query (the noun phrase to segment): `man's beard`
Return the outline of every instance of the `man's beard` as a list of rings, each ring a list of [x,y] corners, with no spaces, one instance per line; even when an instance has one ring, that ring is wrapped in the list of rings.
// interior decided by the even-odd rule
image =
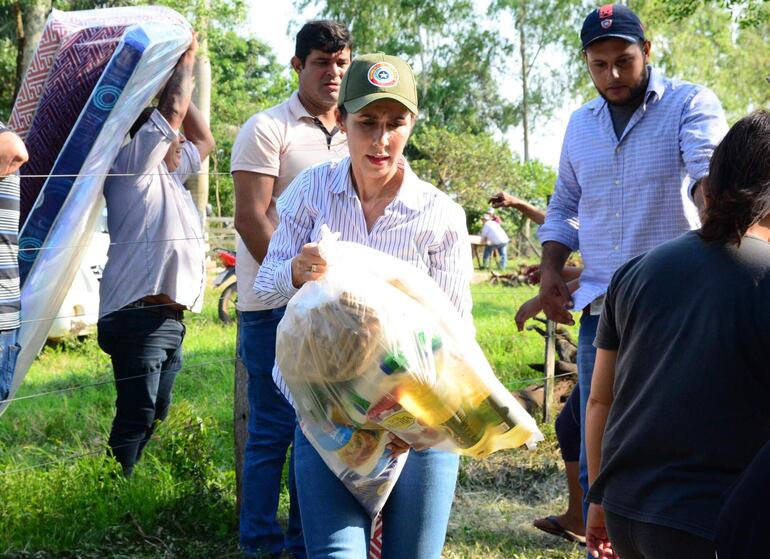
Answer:
[[[618,107],[622,107],[638,105],[640,104],[646,92],[649,79],[649,74],[647,66],[645,66],[642,74],[640,84],[630,89],[630,93],[627,99],[621,102],[616,102],[609,100],[600,90],[600,94],[608,104]]]

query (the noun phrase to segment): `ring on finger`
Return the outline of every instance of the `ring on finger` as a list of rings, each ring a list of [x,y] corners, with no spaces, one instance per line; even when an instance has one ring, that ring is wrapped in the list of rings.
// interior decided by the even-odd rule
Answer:
[[[315,264],[311,264],[309,268],[309,272],[314,273],[317,271],[317,267]]]

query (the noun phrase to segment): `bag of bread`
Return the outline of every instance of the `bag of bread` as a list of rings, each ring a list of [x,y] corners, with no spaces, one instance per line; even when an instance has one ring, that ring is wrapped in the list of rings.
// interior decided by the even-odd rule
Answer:
[[[359,244],[339,241],[326,229],[319,244],[327,265],[327,273],[317,281],[306,283],[292,299],[278,328],[276,351],[277,364],[291,392],[302,431],[327,464],[373,516],[382,508],[408,456],[392,457],[386,447],[390,440],[388,433],[394,433],[416,450],[432,447],[482,459],[497,450],[535,444],[543,438],[535,422],[496,377],[476,341],[472,324],[462,319],[442,290],[428,275],[401,260]]]

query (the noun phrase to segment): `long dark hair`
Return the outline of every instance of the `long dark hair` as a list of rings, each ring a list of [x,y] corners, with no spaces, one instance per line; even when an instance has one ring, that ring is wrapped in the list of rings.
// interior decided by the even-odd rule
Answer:
[[[701,238],[708,242],[721,242],[740,244],[741,239],[748,229],[770,213],[770,112],[758,110],[743,118],[733,125],[714,152],[710,164],[709,175],[705,182],[705,194],[709,199],[700,234]]]

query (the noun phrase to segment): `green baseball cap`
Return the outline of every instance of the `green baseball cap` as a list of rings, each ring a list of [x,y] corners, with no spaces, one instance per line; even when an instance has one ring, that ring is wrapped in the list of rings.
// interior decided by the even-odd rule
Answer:
[[[412,113],[417,114],[418,110],[418,100],[416,84],[411,67],[401,58],[380,53],[375,53],[358,56],[352,61],[342,80],[338,102],[338,106],[343,107],[350,113],[357,113],[370,103],[383,99],[392,99],[402,104]]]

